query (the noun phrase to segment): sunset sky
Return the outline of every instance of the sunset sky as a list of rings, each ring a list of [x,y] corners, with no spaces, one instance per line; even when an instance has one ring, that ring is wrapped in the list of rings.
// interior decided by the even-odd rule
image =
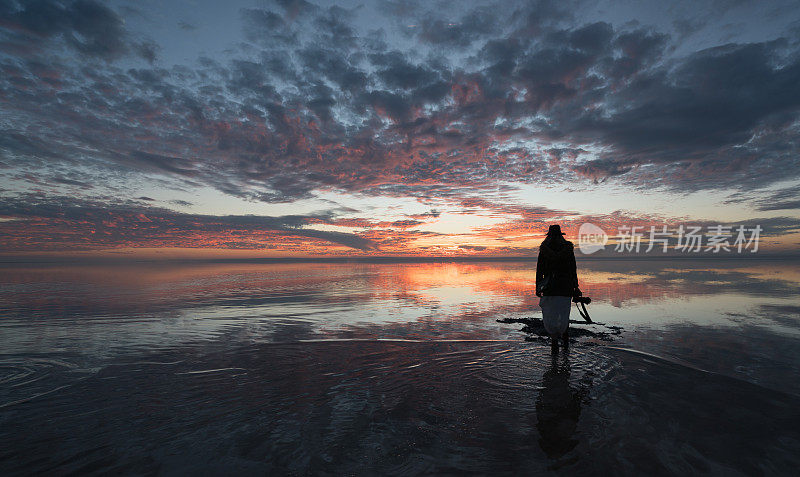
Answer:
[[[591,221],[613,236],[619,226],[739,225],[763,227],[761,253],[800,253],[800,10],[795,2],[686,1],[514,2],[363,1],[344,2],[268,1],[40,1],[0,2],[0,255],[125,255],[137,257],[233,257],[387,255],[533,255],[549,224],[559,223],[574,241],[579,225]]]

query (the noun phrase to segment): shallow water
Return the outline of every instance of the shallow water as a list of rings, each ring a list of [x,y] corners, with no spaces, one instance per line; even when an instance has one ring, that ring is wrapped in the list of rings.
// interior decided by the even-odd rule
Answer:
[[[0,471],[3,475],[91,473],[330,474],[511,473],[544,471],[615,474],[793,474],[800,463],[800,270],[795,263],[760,261],[583,261],[578,264],[583,291],[594,299],[589,309],[598,326],[574,325],[595,332],[622,326],[612,342],[584,335],[553,357],[547,343],[526,341],[519,324],[501,324],[497,320],[540,316],[533,289],[533,263],[299,264],[40,266],[3,266],[0,283]]]

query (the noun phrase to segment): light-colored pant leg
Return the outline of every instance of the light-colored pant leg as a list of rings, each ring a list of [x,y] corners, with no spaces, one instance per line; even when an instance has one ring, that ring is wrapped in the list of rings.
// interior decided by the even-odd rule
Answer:
[[[544,327],[551,336],[561,336],[567,330],[569,322],[569,316],[571,309],[571,297],[561,296],[544,296],[540,298],[539,305],[542,311]]]

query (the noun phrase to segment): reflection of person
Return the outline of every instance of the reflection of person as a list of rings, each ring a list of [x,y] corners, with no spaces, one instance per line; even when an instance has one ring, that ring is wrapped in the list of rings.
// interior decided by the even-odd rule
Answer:
[[[583,395],[582,391],[572,389],[569,384],[570,367],[567,355],[564,355],[563,364],[559,367],[557,354],[553,354],[551,366],[543,375],[542,387],[536,401],[537,427],[540,435],[539,444],[541,448],[550,459],[558,459],[575,447],[579,441],[574,437],[581,410],[581,402]]]
[[[563,339],[565,348],[568,343],[568,328],[572,297],[581,295],[578,285],[574,247],[572,243],[564,238],[559,225],[551,225],[546,236],[539,249],[536,274],[536,295],[540,297],[540,306],[542,310],[544,327],[551,336],[553,348],[557,348],[559,337]]]

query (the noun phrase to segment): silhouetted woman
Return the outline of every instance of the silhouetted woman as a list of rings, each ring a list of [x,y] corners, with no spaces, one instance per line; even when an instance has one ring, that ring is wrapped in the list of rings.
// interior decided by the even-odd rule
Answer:
[[[580,296],[573,243],[565,239],[559,225],[551,225],[546,236],[539,249],[536,274],[536,295],[540,297],[540,306],[542,310],[544,327],[551,336],[553,348],[558,348],[558,338],[562,338],[565,348],[568,344],[568,327],[572,296]]]

